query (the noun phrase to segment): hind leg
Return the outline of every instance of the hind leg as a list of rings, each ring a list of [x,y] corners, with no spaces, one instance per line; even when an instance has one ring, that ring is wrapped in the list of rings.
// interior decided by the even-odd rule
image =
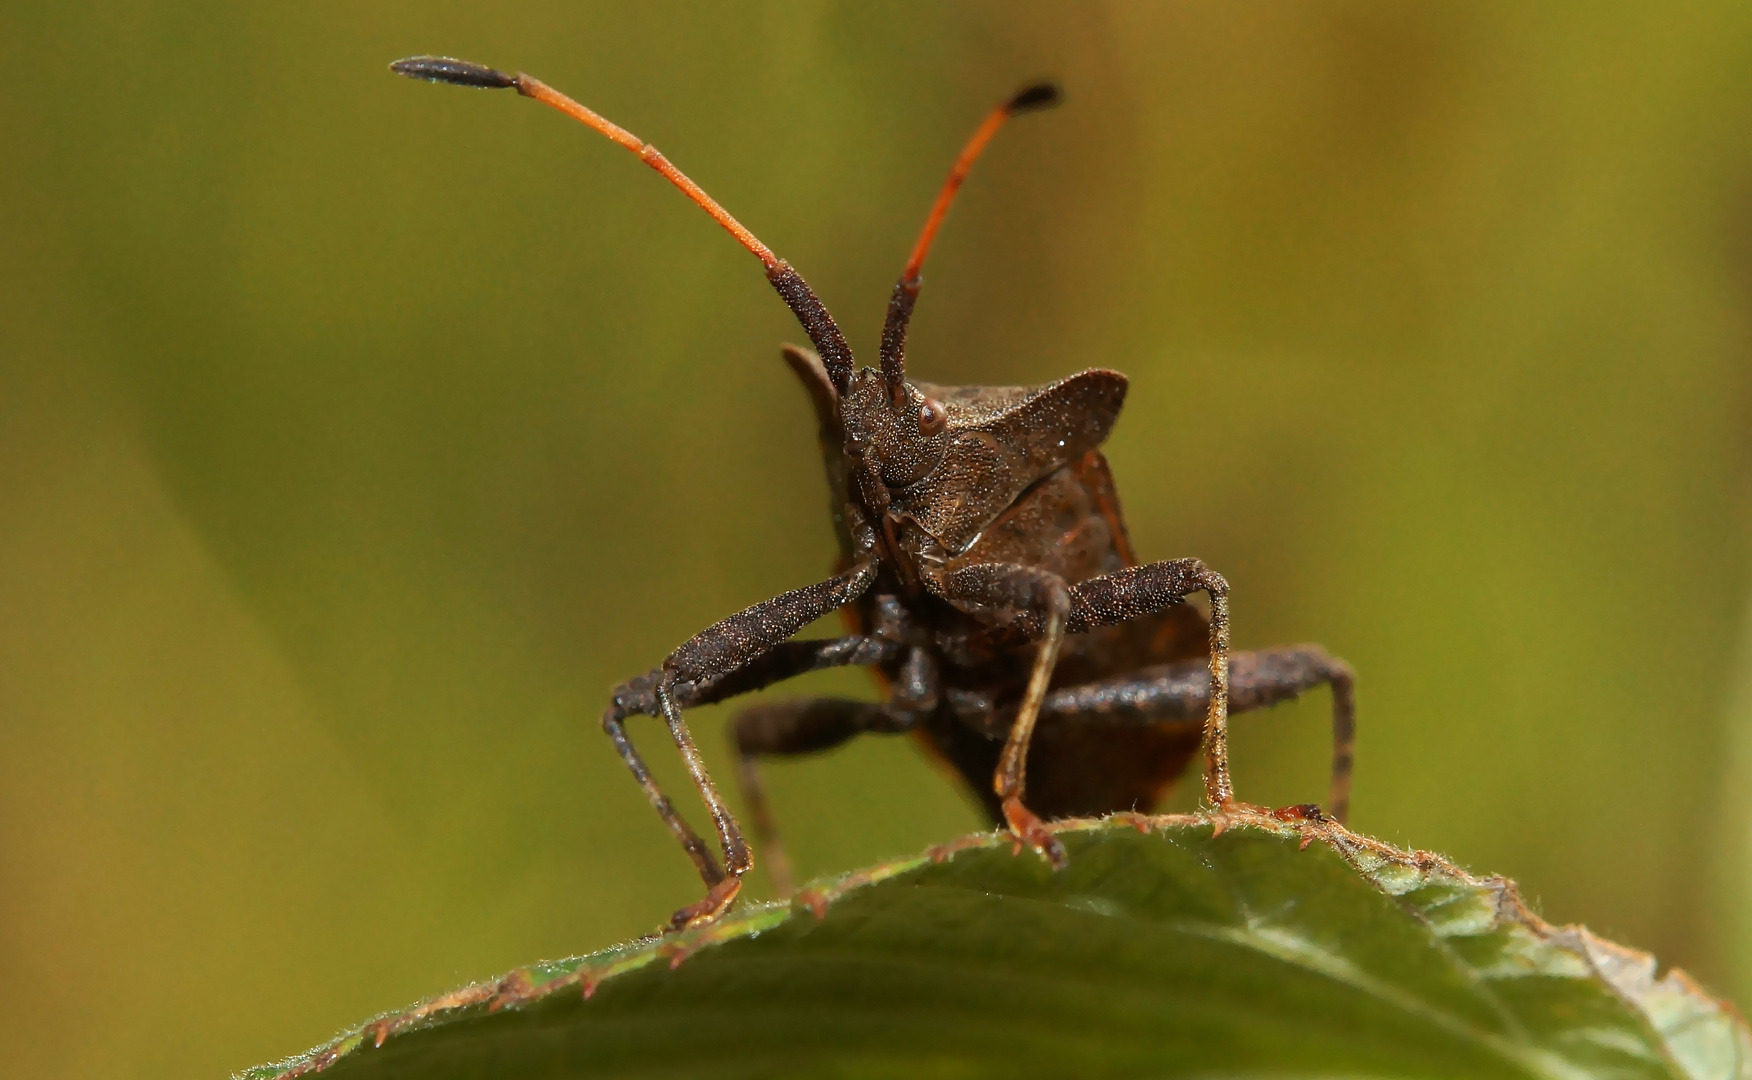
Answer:
[[[1229,668],[1229,709],[1233,715],[1298,698],[1304,692],[1324,685],[1331,687],[1333,743],[1330,798],[1327,813],[1342,824],[1348,817],[1355,732],[1354,675],[1349,665],[1311,644],[1233,654]],[[1146,668],[1121,676],[1052,691],[1042,703],[1041,717],[1067,722],[1085,716],[1155,725],[1179,720],[1192,721],[1208,714],[1210,690],[1209,668],[1200,661]]]

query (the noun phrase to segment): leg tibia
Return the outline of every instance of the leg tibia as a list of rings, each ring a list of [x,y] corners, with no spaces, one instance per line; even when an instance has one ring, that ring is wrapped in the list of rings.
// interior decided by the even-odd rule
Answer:
[[[1229,710],[1238,714],[1291,700],[1322,684],[1332,688],[1333,749],[1329,814],[1341,821],[1347,819],[1355,729],[1354,676],[1348,665],[1316,646],[1302,645],[1235,654],[1229,659]],[[1054,691],[1044,700],[1042,718],[1070,724],[1081,718],[1128,721],[1151,725],[1194,720],[1209,713],[1210,672],[1204,663],[1192,661],[1143,669],[1123,676]]]

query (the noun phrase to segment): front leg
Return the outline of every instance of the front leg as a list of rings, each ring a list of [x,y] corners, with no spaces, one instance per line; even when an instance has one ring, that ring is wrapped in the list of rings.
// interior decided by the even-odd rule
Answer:
[[[1145,564],[1081,582],[1071,589],[1071,607],[1065,623],[1070,633],[1122,622],[1154,613],[1181,601],[1192,592],[1204,591],[1210,599],[1209,693],[1203,742],[1205,758],[1204,780],[1206,797],[1212,806],[1221,809],[1235,801],[1227,754],[1229,627],[1226,581],[1198,560],[1189,558]]]
[[[653,805],[693,861],[709,891],[701,901],[677,911],[669,921],[671,930],[713,921],[731,904],[740,888],[740,878],[752,865],[752,855],[738,824],[706,770],[681,715],[681,707],[711,695],[740,670],[759,661],[808,624],[862,595],[876,579],[876,563],[868,560],[827,581],[780,595],[744,610],[704,630],[673,652],[657,670],[618,689],[602,721],[604,730]],[[662,716],[715,825],[724,860],[722,869],[658,786],[625,732],[624,718],[639,713]]]
[[[1038,646],[1025,693],[1001,754],[993,784],[1006,822],[1015,837],[1035,849],[1057,869],[1067,862],[1062,844],[1046,828],[1042,820],[1024,804],[1026,759],[1036,720],[1056,663],[1072,604],[1072,590],[1059,575],[1033,567],[1005,562],[965,566],[926,583],[934,592],[958,608],[992,624],[1022,626],[1038,637]]]

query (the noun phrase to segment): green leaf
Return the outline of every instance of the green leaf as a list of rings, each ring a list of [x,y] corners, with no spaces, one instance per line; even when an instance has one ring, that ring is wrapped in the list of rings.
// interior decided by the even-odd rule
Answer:
[[[535,965],[376,1020],[305,1056],[240,1074],[250,1080],[326,1070],[325,1077],[956,1077],[1752,1077],[1752,1037],[1733,1009],[1706,996],[1678,971],[1657,977],[1654,959],[1573,928],[1551,927],[1529,912],[1506,879],[1475,879],[1428,852],[1403,852],[1337,828],[1246,813],[1218,831],[1208,816],[1119,817],[1062,826],[1071,865],[1057,873],[1001,836],[977,835],[917,857],[809,887],[793,903],[750,906],[708,928],[570,960]]]

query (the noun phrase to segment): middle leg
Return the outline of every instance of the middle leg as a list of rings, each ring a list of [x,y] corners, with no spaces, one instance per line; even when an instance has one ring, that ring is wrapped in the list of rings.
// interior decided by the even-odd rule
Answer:
[[[1322,684],[1331,687],[1332,744],[1331,789],[1327,812],[1340,823],[1347,821],[1355,734],[1354,675],[1348,664],[1311,644],[1237,653],[1230,659],[1229,710],[1236,715],[1293,699]],[[1195,661],[1144,668],[1124,675],[1052,691],[1043,703],[1040,717],[1060,722],[1099,718],[1151,725],[1193,720],[1207,711],[1210,685],[1206,666]]]
[[[757,706],[738,716],[732,727],[739,780],[752,818],[757,846],[768,862],[768,877],[778,895],[789,896],[793,882],[790,866],[768,803],[757,762],[757,756],[802,754],[830,748],[861,732],[892,733],[910,730],[937,707],[940,693],[938,663],[929,651],[916,645],[905,648],[905,659],[895,674],[889,700],[882,704],[834,700],[796,701]],[[879,633],[886,635],[872,640],[889,657],[899,652],[906,628],[897,624],[882,630],[883,616],[878,614]],[[878,597],[878,612],[889,606],[892,598]],[[862,647],[855,651],[861,657],[873,650]],[[882,662],[877,656],[870,663]]]
[[[1056,665],[1072,606],[1072,591],[1061,576],[1035,567],[1010,563],[986,563],[963,566],[927,584],[950,604],[993,623],[1026,628],[1038,643],[1024,693],[999,759],[992,785],[1012,836],[1034,848],[1057,869],[1067,862],[1063,846],[1024,801],[1027,756],[1039,711]]]
[[[891,734],[909,730],[916,725],[916,715],[883,703],[833,698],[782,701],[754,706],[740,713],[732,723],[731,732],[737,771],[758,847],[766,863],[768,877],[776,894],[789,898],[794,886],[790,863],[779,838],[756,761],[761,757],[802,755],[832,749],[863,733]]]

